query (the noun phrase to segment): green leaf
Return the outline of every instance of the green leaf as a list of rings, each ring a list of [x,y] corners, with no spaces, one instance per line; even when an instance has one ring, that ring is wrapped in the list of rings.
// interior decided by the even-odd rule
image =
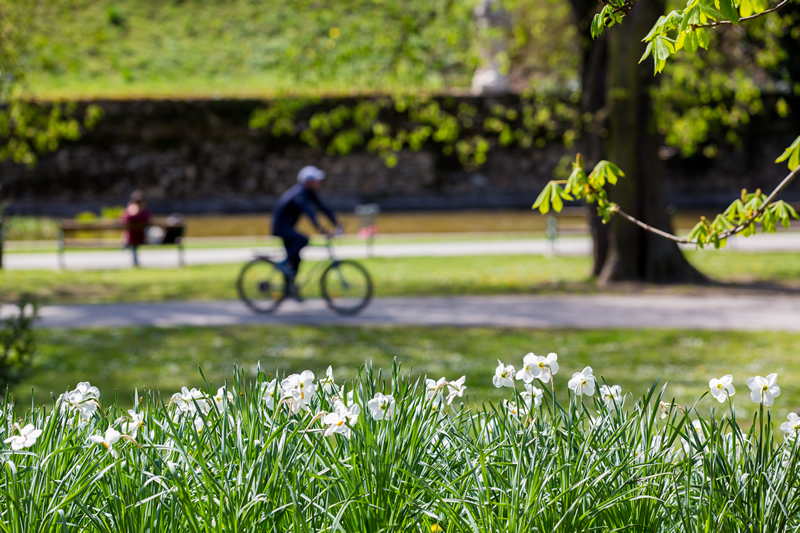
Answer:
[[[705,29],[701,28],[697,28],[694,33],[698,34],[697,35],[699,48],[700,47],[704,49],[708,49],[708,47],[710,40],[708,34]]]
[[[618,178],[625,176],[624,172],[616,165],[606,160],[602,160],[596,165],[589,176],[589,181],[594,180],[595,187],[602,188],[606,182],[613,184],[617,184]]]
[[[563,205],[562,196],[563,191],[558,184],[553,184],[553,187],[551,189],[551,203],[554,211],[559,213],[563,209]]]
[[[651,54],[653,46],[653,42],[651,40],[647,45],[644,53],[641,58],[640,57],[639,63],[641,63]]]
[[[685,33],[689,29],[690,19],[692,18],[692,14],[696,12],[695,7],[688,9],[684,12],[684,14],[680,24],[678,28],[678,33]]]
[[[779,163],[788,159],[788,167],[790,171],[794,171],[800,164],[800,135],[795,140],[775,162]]]
[[[656,23],[642,41],[647,42],[651,41],[656,35],[663,33],[663,27],[665,20],[666,20],[664,16],[660,16]]]
[[[655,51],[654,53],[657,60],[662,61],[666,61],[674,50],[672,43],[662,36],[658,36],[655,40]]]
[[[722,14],[717,10],[709,5],[701,3],[697,5],[701,11],[706,17],[715,21],[724,18]]]
[[[723,214],[728,220],[732,222],[741,223],[746,217],[746,211],[744,205],[741,200],[738,199],[728,207]]]
[[[699,40],[696,31],[692,31],[685,35],[687,35],[685,43],[685,47],[687,51],[691,53],[695,53],[699,46]]]
[[[739,21],[739,14],[734,5],[733,0],[717,0],[717,5],[720,11],[724,18],[730,21],[735,25],[738,25]]]
[[[789,228],[792,218],[798,219],[799,218],[797,213],[791,205],[781,200],[771,204],[770,211],[775,214],[780,221],[782,226],[785,228]]]
[[[585,182],[587,177],[583,169],[575,165],[568,179],[564,189],[564,194],[574,194],[579,197],[580,197],[582,190],[582,186]]]
[[[731,221],[724,216],[718,214],[713,222],[713,226],[714,230],[718,232],[722,232],[727,230],[733,228]]]
[[[708,227],[707,223],[704,218],[694,226],[690,232],[688,236],[688,240],[696,240],[698,245],[702,246],[706,241],[708,234]]]
[[[741,0],[739,7],[741,17],[746,17],[750,16],[754,13],[753,6],[751,0]]]
[[[603,28],[602,18],[603,16],[602,12],[597,14],[593,18],[591,25],[591,35],[593,39],[595,39],[602,34]]]
[[[538,197],[534,204],[533,203],[532,209],[536,209],[538,208],[541,214],[545,214],[549,212],[550,208],[550,203],[551,191],[553,184],[552,180],[545,187]]]

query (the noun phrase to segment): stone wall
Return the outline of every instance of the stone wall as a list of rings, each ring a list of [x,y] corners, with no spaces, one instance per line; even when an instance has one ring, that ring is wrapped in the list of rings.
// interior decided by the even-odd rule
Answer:
[[[407,210],[506,207],[528,208],[567,150],[557,142],[543,147],[492,149],[485,164],[478,171],[464,171],[454,156],[446,157],[433,142],[418,152],[401,151],[396,167],[388,169],[380,157],[363,149],[344,156],[329,156],[324,150],[311,148],[297,138],[275,138],[248,128],[249,115],[264,102],[251,100],[147,101],[97,102],[107,113],[96,129],[44,158],[32,169],[6,163],[0,164],[0,177],[3,196],[10,200],[10,213],[70,216],[81,210],[98,210],[102,205],[123,205],[131,189],[144,189],[155,212],[210,213],[267,212],[281,192],[294,183],[298,169],[312,163],[329,172],[324,192],[337,209],[350,209],[358,203],[378,201],[384,210]],[[764,122],[752,124],[746,135],[746,150],[718,159],[671,157],[666,165],[671,202],[679,206],[695,206],[727,202],[742,188],[769,187],[783,176],[783,170],[772,162],[798,133],[796,124]],[[481,109],[488,109],[495,99],[466,97]],[[789,194],[800,199],[796,186]]]

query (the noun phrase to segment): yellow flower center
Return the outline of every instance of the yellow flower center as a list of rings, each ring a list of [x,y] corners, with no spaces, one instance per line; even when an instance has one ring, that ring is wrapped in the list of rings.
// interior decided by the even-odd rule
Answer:
[[[582,385],[586,385],[587,384],[587,380],[585,379],[582,381]]]
[[[104,447],[107,449],[109,448],[108,444],[105,442],[103,442]]]
[[[539,362],[538,364],[539,368],[545,368],[546,366],[545,362]]]
[[[343,420],[340,420],[336,425],[340,427],[341,426],[343,425]]]
[[[762,386],[762,390],[765,391],[769,390],[768,389],[768,387],[769,386],[766,385]]]
[[[719,389],[722,389],[723,387],[721,383],[717,385],[718,390]]]

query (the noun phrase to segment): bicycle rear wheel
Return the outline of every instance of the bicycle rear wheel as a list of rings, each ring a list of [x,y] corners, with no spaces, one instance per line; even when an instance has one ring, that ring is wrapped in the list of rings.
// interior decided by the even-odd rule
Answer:
[[[246,264],[241,271],[237,281],[237,288],[240,299],[252,310],[259,313],[272,313],[286,297],[287,282],[284,273],[273,263],[266,259],[257,258]]]
[[[367,271],[358,263],[351,261],[338,261],[331,263],[323,273],[320,282],[321,292],[329,307],[338,314],[345,315],[353,315],[364,309],[369,303],[372,297],[373,287],[371,279]]]

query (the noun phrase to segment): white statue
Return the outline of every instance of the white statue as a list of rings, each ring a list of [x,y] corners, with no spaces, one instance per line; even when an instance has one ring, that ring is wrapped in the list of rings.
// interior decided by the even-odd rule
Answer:
[[[497,0],[481,0],[474,12],[477,22],[483,66],[479,67],[472,79],[472,94],[502,94],[510,92],[510,88],[507,76],[501,73],[496,59],[500,53],[504,52],[506,48],[505,40],[489,34],[498,29],[503,30],[508,28],[511,22],[507,13],[501,9]]]

